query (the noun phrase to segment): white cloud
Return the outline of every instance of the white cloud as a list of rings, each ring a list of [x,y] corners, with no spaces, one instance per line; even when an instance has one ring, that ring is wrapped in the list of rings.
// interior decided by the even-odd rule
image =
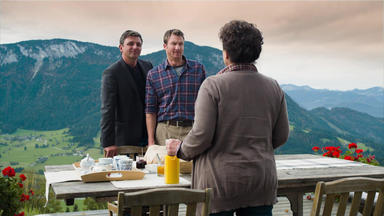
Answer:
[[[223,24],[232,19],[243,19],[255,23],[263,32],[265,43],[259,66],[262,72],[273,77],[282,83],[292,83],[321,88],[342,89],[365,88],[379,85],[383,86],[383,52],[384,48],[383,1],[211,1],[207,2],[195,1],[34,1],[12,1],[2,0],[0,4],[0,43],[18,42],[23,40],[61,38],[92,42],[117,47],[120,34],[127,29],[133,29],[142,33],[144,39],[143,54],[162,49],[162,38],[165,31],[171,28],[179,28],[183,30],[187,39],[199,45],[209,45],[220,49],[221,45],[218,36],[218,31]]]

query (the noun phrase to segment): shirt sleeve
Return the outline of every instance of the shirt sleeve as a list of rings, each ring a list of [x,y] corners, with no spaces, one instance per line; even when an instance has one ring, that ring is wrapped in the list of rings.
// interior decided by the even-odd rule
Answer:
[[[284,93],[281,89],[282,95],[280,107],[280,111],[278,115],[278,117],[273,129],[272,136],[272,140],[273,148],[275,149],[282,145],[288,140],[289,134],[289,124],[286,101]]]
[[[101,134],[100,141],[102,146],[105,147],[110,146],[115,144],[115,110],[117,98],[117,83],[115,79],[112,74],[112,70],[105,70],[102,76],[101,95],[101,120],[100,124],[101,128]]]
[[[153,81],[151,71],[148,74],[146,81],[146,86],[145,105],[145,113],[157,113],[157,97],[155,91],[155,89],[153,85]]]

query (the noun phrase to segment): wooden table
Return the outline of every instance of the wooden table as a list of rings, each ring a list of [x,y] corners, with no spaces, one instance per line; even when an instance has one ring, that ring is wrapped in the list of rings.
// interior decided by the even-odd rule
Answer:
[[[307,192],[313,192],[318,181],[330,181],[347,177],[365,177],[384,178],[384,167],[374,166],[338,159],[328,158],[320,156],[307,154],[293,154],[291,155],[276,155],[276,159],[278,174],[278,195],[287,197],[291,204],[291,209],[295,215],[299,216],[303,215],[303,195]],[[78,181],[72,182],[54,183],[51,185],[55,195],[56,199],[63,199],[67,200],[67,204],[73,203],[74,198],[87,197],[101,198],[110,197],[116,197],[119,191],[131,192],[135,190],[126,190],[114,187],[111,182],[91,183],[83,183]],[[57,171],[70,170],[74,169],[72,165],[61,165],[57,166],[45,166],[46,172],[53,172]]]

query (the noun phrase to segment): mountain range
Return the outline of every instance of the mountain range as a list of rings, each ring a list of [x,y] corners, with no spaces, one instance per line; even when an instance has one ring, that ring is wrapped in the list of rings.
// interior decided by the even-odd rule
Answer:
[[[0,133],[11,133],[18,128],[38,130],[54,130],[64,128],[69,128],[74,141],[83,146],[92,146],[99,131],[100,111],[100,83],[103,70],[121,57],[118,47],[110,47],[91,43],[62,39],[53,39],[51,40],[34,40],[0,45]],[[296,103],[292,93],[284,87],[287,94],[287,101],[291,131],[290,137],[287,144],[277,150],[277,153],[311,153],[312,146],[344,145],[350,142],[359,142],[384,162],[384,120],[349,108],[330,108],[331,106],[309,110],[302,108],[302,102]],[[221,51],[211,47],[199,46],[191,42],[185,42],[185,57],[201,61],[206,67],[207,75],[213,75],[223,67]],[[159,51],[140,57],[149,60],[155,65],[165,60],[165,51]]]
[[[304,108],[310,110],[316,108],[323,107],[327,108],[344,107],[352,109],[361,112],[369,114],[376,117],[384,118],[384,88],[380,87],[375,87],[367,89],[357,89],[345,91],[341,91],[324,89],[315,89],[308,86],[298,86],[290,84],[281,85],[284,91],[294,99],[298,103]]]

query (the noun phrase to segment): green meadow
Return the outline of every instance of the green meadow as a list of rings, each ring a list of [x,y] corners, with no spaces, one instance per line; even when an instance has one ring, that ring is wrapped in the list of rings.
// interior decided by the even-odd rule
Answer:
[[[68,134],[69,129],[65,129],[49,131],[37,131],[19,129],[11,134],[0,134],[0,169],[10,166],[16,170],[17,174],[24,173],[27,175],[27,180],[35,192],[33,199],[43,198],[45,191],[45,181],[42,175],[44,171],[44,166],[49,165],[71,164],[82,159],[88,153],[95,159],[102,157],[102,150],[100,147],[99,136],[95,138],[92,147],[87,148],[80,146],[76,143],[72,142],[73,137]],[[33,201],[25,206],[23,210],[29,215],[52,212],[77,211],[91,209],[106,208],[104,203],[97,203],[89,198],[85,206],[85,199],[75,199],[75,205],[70,206],[66,206],[64,200],[55,200],[52,194],[47,208],[43,208],[44,201]]]
[[[72,142],[73,137],[68,134],[69,129],[65,129],[49,131],[38,131],[18,129],[18,130],[11,134],[0,134],[0,168],[3,168],[7,166],[11,166],[14,168],[32,170],[42,174],[45,165],[50,165],[71,164],[82,159],[88,153],[94,158],[102,157],[102,151],[96,137],[94,143],[91,148],[79,147],[77,143]]]

